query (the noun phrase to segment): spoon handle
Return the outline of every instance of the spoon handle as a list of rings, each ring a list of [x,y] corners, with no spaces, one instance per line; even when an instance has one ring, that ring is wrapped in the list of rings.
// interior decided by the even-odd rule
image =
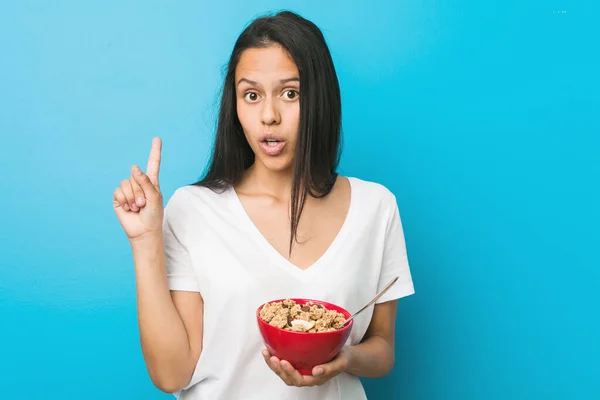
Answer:
[[[378,294],[368,303],[346,320],[342,326],[344,326],[351,320],[361,312],[371,305],[384,294],[387,290],[393,286],[399,278],[397,275],[379,294]]]

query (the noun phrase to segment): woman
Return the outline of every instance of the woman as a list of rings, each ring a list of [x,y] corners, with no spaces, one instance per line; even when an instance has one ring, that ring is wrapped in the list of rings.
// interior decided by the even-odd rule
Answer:
[[[235,44],[228,66],[223,90],[214,151],[207,173],[201,181],[177,189],[164,209],[159,183],[161,140],[154,138],[146,173],[133,165],[130,179],[124,180],[114,194],[115,211],[131,243],[134,257],[141,345],[151,379],[158,388],[186,399],[366,399],[359,377],[378,377],[388,374],[394,365],[394,333],[397,299],[414,293],[395,195],[379,184],[337,175],[341,121],[340,90],[329,50],[318,27],[290,11],[274,15],[257,19],[245,29]],[[304,297],[325,300],[355,312],[397,275],[400,279],[374,306],[357,316],[351,335],[340,355],[327,364],[315,367],[312,375],[303,376],[287,362],[267,354],[257,327],[255,312],[260,304],[277,298]]]

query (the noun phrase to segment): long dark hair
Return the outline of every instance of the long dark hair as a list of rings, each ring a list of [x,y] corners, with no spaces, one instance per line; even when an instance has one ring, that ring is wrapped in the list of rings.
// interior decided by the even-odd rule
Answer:
[[[291,11],[283,11],[273,15],[263,16],[254,20],[242,32],[235,44],[227,66],[220,105],[215,143],[207,171],[203,179],[193,184],[215,190],[227,188],[238,183],[246,169],[254,163],[254,154],[246,139],[236,112],[235,70],[242,52],[250,48],[263,48],[279,44],[288,52],[298,68],[300,83],[300,117],[298,137],[294,156],[291,201],[291,229],[289,254],[297,237],[297,229],[307,195],[320,198],[329,194],[336,180],[341,151],[341,100],[339,84],[332,58],[322,32],[315,24]]]

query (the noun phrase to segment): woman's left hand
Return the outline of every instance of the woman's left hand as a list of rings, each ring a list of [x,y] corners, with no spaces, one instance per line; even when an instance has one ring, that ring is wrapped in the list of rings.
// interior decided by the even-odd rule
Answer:
[[[301,375],[290,363],[285,360],[280,360],[276,357],[271,355],[266,349],[262,351],[265,361],[272,371],[276,373],[288,386],[305,387],[309,387],[321,385],[341,373],[347,370],[350,359],[350,347],[344,346],[340,352],[333,360],[328,363],[313,367],[312,375]]]

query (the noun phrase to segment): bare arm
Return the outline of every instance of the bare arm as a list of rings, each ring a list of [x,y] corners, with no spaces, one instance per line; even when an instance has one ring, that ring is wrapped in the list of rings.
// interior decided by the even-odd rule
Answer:
[[[187,292],[170,292],[167,282],[163,227],[164,213],[163,201],[159,183],[162,142],[158,137],[153,139],[146,174],[136,165],[132,166],[130,178],[122,181],[120,186],[114,191],[113,206],[117,216],[131,244],[134,261],[137,292],[138,319],[141,345],[146,365],[152,381],[160,389],[169,393],[178,391],[189,383],[201,352],[202,341],[203,302],[199,293]]]
[[[137,290],[138,318],[142,350],[148,371],[154,385],[163,391],[169,393],[176,392],[189,383],[202,349],[202,336],[203,302],[199,292],[170,292],[167,285],[163,239],[161,235],[154,235],[132,242]]]
[[[375,305],[372,319],[368,329],[363,340],[360,344],[350,347],[347,367],[346,372],[363,377],[372,378],[384,376],[391,372],[395,362],[395,348],[394,344],[395,338],[395,323],[397,307],[397,300],[387,302]]]

